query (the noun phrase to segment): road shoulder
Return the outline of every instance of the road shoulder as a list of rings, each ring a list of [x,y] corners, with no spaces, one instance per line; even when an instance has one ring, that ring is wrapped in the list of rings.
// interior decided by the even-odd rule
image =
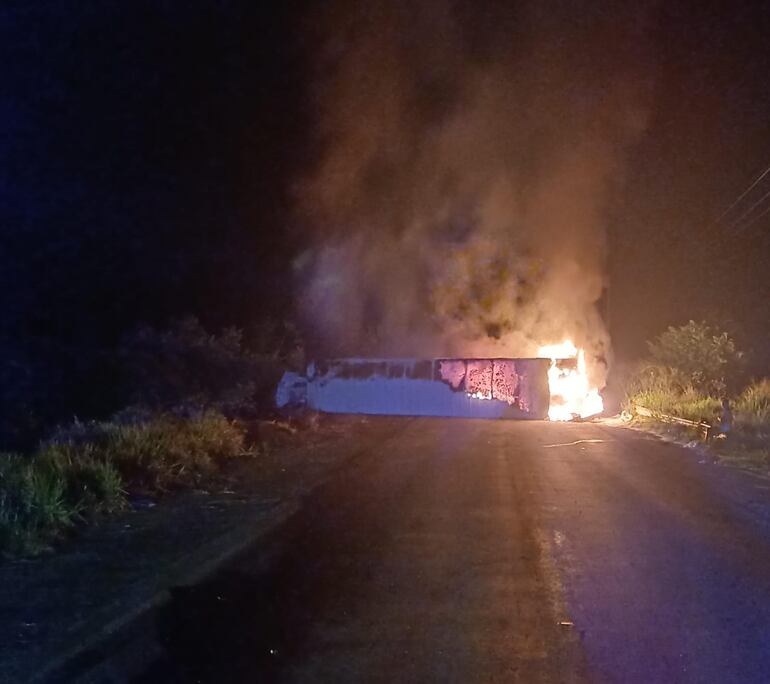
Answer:
[[[33,559],[8,561],[0,565],[0,598],[4,620],[0,621],[0,681],[70,681],[69,673],[86,671],[102,643],[140,622],[143,615],[167,601],[174,587],[195,584],[246,547],[257,542],[296,511],[303,497],[361,451],[394,431],[393,419],[338,418],[325,419],[319,429],[303,434],[287,435],[271,455],[239,464],[218,491],[195,491],[166,497],[158,501],[138,500],[131,511],[86,527],[77,537],[63,543],[53,552]]]

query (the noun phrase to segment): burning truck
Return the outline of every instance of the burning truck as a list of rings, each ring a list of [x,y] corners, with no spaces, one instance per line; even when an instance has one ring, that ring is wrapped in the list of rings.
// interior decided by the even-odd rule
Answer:
[[[280,408],[301,406],[329,413],[492,418],[569,420],[587,417],[601,412],[602,406],[598,390],[589,386],[583,353],[569,343],[541,348],[539,358],[448,358],[426,359],[376,358],[345,358],[310,364],[305,374],[285,373],[276,390],[276,404]]]

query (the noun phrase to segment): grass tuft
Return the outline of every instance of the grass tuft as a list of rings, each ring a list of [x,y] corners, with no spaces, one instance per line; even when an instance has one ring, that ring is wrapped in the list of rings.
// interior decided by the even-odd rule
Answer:
[[[770,379],[765,378],[749,385],[741,394],[735,403],[736,418],[739,423],[756,431],[762,431],[770,434]]]
[[[729,432],[712,441],[712,448],[721,460],[745,468],[766,472],[770,466],[770,379],[763,379],[750,384],[732,403],[734,416],[733,427]],[[691,386],[683,386],[677,382],[676,377],[665,368],[648,366],[637,373],[628,384],[625,407],[633,412],[633,405],[640,405],[652,411],[696,421],[704,420],[714,425],[719,425],[722,411],[721,399],[699,392]],[[689,428],[670,428],[675,431],[688,432]]]
[[[76,512],[66,501],[64,481],[56,471],[41,461],[15,454],[0,455],[0,550],[12,553],[28,553],[38,551],[45,547],[50,539],[73,523]]]
[[[158,491],[199,485],[214,474],[223,462],[236,456],[252,453],[245,448],[245,432],[218,412],[209,411],[188,418],[164,414],[140,421],[76,423],[60,430],[31,456],[8,454],[0,456],[0,551],[13,554],[33,553],[43,548],[77,521],[97,514],[117,512],[126,506],[126,489]]]
[[[626,408],[632,410],[634,405],[640,405],[652,411],[675,416],[698,422],[702,420],[713,423],[721,410],[721,403],[719,399],[699,392],[691,385],[682,386],[673,374],[663,367],[651,366],[640,370],[632,379],[627,389]]]

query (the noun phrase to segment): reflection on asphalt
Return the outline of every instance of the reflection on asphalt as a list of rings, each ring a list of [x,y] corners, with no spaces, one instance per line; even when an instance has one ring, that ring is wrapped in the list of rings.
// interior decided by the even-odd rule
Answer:
[[[157,621],[166,652],[139,681],[446,682],[766,682],[770,668],[770,542],[766,523],[770,500],[765,484],[705,463],[683,450],[622,429],[588,424],[419,419],[356,462],[308,498],[303,510],[263,547],[251,551],[203,585],[179,590]]]

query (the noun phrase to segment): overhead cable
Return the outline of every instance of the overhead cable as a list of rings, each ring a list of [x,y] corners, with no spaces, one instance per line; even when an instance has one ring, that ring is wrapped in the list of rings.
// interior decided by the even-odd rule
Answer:
[[[723,212],[715,221],[715,223],[719,223],[722,219],[752,191],[770,172],[770,166],[768,166],[737,198],[732,204],[728,207]]]

